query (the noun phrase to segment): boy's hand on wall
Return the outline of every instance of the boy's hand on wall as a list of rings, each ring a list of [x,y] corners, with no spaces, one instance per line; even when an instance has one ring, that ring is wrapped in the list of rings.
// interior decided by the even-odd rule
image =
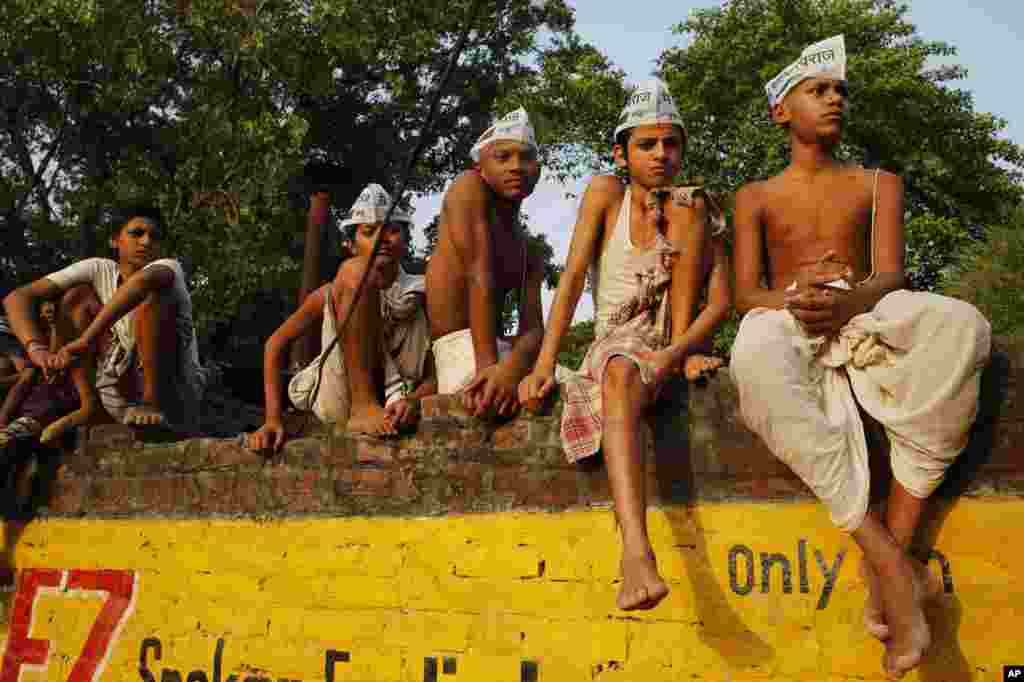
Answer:
[[[517,393],[518,381],[514,374],[501,362],[478,371],[474,379],[463,391],[463,403],[476,417],[483,418],[494,415],[512,416],[518,407]]]
[[[535,412],[539,410],[544,399],[550,394],[556,383],[554,372],[539,372],[535,370],[525,377],[518,385],[518,397],[519,403],[531,411]]]
[[[268,419],[264,425],[258,430],[248,436],[246,444],[247,449],[257,452],[279,452],[286,439],[286,432],[282,421],[278,419]]]

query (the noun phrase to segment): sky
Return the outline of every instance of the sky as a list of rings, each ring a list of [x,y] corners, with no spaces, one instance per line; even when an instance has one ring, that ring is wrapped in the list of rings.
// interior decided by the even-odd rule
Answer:
[[[923,39],[943,41],[955,47],[959,53],[948,61],[966,67],[968,74],[956,86],[973,94],[975,111],[992,113],[1008,122],[1004,136],[1018,144],[1024,144],[1024,90],[1017,85],[1020,81],[1014,66],[1024,50],[1024,2],[1012,0],[905,0],[909,8],[908,16]],[[626,73],[628,83],[634,83],[645,78],[655,69],[657,57],[667,48],[686,45],[688,37],[671,34],[671,26],[685,20],[692,8],[713,6],[714,2],[678,0],[669,4],[662,0],[630,0],[627,11],[622,3],[609,0],[566,0],[576,11],[576,29],[583,39],[593,44]],[[531,229],[543,231],[554,248],[556,261],[564,264],[581,193],[589,178],[565,186],[542,179],[535,192],[523,204],[523,210],[529,215]],[[422,227],[440,211],[441,195],[428,195],[415,201],[417,222]],[[591,319],[594,312],[589,293],[584,293],[576,310],[575,322]],[[546,290],[543,295],[546,319],[553,292]]]

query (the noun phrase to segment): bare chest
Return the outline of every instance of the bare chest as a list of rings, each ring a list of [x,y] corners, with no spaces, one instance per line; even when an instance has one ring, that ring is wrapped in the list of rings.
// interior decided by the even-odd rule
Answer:
[[[866,273],[871,268],[868,259],[872,216],[870,197],[865,198],[852,193],[811,197],[797,192],[772,198],[765,208],[763,223],[765,249],[773,270],[789,270],[796,266],[816,261],[831,251],[857,271]]]
[[[495,283],[501,293],[522,287],[525,274],[525,241],[515,235],[504,234],[495,236],[492,253]]]

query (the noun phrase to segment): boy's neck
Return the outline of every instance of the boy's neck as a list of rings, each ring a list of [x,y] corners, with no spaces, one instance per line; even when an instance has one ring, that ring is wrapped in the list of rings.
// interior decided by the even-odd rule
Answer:
[[[815,175],[821,172],[836,168],[839,164],[833,154],[835,145],[820,141],[810,143],[802,141],[791,135],[790,140],[791,161],[787,170],[803,175]]]
[[[122,281],[127,280],[140,269],[134,265],[119,258],[118,265],[119,268],[118,273]]]

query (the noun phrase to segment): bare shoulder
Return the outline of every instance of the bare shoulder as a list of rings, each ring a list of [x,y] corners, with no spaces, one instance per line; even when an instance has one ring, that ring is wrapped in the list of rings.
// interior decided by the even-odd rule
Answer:
[[[339,267],[334,281],[340,288],[349,289],[356,289],[366,270],[367,261],[365,257],[351,257],[342,262]],[[318,292],[313,292],[312,296]]]
[[[589,206],[607,208],[621,201],[625,193],[625,187],[620,179],[612,175],[600,175],[592,178],[586,188],[584,197]]]
[[[762,206],[770,195],[778,190],[782,183],[780,176],[776,176],[763,180],[749,182],[741,186],[737,192],[735,199],[737,207],[742,205],[748,208],[758,209]]]
[[[444,195],[444,205],[456,203],[479,201],[485,200],[487,195],[485,182],[478,173],[471,171],[464,171],[455,180]]]

